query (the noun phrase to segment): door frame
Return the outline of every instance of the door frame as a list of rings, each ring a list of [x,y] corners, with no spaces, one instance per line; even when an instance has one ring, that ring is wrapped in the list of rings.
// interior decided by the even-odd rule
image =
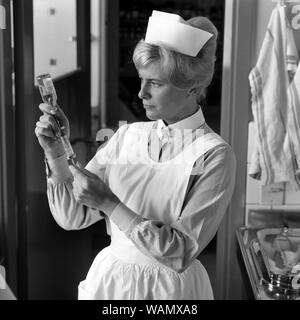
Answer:
[[[37,105],[41,102],[38,90],[34,85],[33,0],[13,0],[14,32],[15,46],[14,50],[15,86],[16,97],[15,102],[15,125],[16,161],[16,176],[18,180],[16,185],[17,209],[17,261],[18,299],[26,300],[39,294],[39,284],[33,280],[41,279],[42,275],[35,275],[34,271],[37,266],[36,262],[42,258],[36,250],[35,244],[39,241],[35,232],[31,232],[41,217],[38,210],[49,210],[46,195],[46,186],[43,162],[43,153],[36,140],[34,134],[35,122],[40,115]],[[90,10],[89,1],[83,0],[76,0],[77,6],[77,38],[78,70],[55,80],[58,94],[66,92],[60,95],[60,102],[69,101],[65,111],[68,116],[72,126],[73,139],[83,143],[90,135],[90,23],[89,16]],[[53,221],[47,220],[43,226],[50,234],[45,235],[43,245],[49,248],[60,237],[67,237],[67,235],[58,235],[58,231],[50,228]],[[81,154],[86,152],[87,147],[83,144],[78,146],[77,151]],[[36,179],[31,178],[34,171],[43,174]],[[83,239],[79,237],[71,244],[78,244]],[[55,258],[56,251],[49,249]],[[64,244],[69,247],[69,241]],[[55,279],[60,279],[59,273]],[[78,257],[74,253],[74,259]],[[81,76],[85,77],[83,82]],[[64,295],[67,292],[62,290]],[[81,90],[86,94],[81,94]]]
[[[217,254],[216,285],[217,287],[216,298],[224,300],[246,299],[247,298],[242,271],[240,265],[239,249],[236,237],[236,230],[245,224],[246,185],[247,163],[248,129],[248,122],[250,118],[250,103],[251,99],[248,78],[252,62],[256,30],[256,1],[250,0],[226,0],[225,7],[224,36],[223,61],[222,88],[221,125],[221,135],[232,147],[235,153],[237,161],[237,171],[235,188],[231,202],[223,219],[217,235]]]
[[[2,263],[6,270],[6,281],[14,293],[17,294],[17,271],[16,273],[17,263],[16,255],[17,249],[17,234],[16,227],[17,223],[16,210],[16,186],[15,163],[16,156],[15,143],[15,117],[13,93],[13,60],[12,41],[11,36],[12,32],[11,27],[11,0],[0,0],[0,4],[5,8],[6,24],[5,29],[0,29],[0,239],[2,246],[3,253],[2,254],[4,259]]]

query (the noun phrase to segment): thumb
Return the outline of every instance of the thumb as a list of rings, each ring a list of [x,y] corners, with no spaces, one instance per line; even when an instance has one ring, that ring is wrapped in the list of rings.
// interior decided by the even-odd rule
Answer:
[[[77,162],[76,165],[77,167],[82,169],[83,168],[85,167],[79,162]]]

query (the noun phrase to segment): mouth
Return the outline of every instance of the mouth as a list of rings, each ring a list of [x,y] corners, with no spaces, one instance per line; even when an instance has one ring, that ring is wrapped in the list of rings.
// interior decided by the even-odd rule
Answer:
[[[143,104],[143,105],[145,109],[150,109],[155,107],[153,105]]]

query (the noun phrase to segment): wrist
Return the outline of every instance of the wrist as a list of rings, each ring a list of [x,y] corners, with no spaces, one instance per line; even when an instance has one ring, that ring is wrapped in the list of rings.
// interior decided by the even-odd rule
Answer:
[[[60,144],[56,146],[48,149],[44,150],[45,156],[48,160],[53,160],[60,157],[65,154],[65,151],[62,145],[63,144]]]
[[[102,211],[108,216],[110,216],[114,210],[120,203],[121,202],[120,200],[115,194],[111,193],[104,202],[103,205]]]

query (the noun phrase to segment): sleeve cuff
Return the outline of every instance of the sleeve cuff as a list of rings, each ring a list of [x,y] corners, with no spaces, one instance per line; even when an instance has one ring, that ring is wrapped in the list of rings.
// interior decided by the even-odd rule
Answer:
[[[54,159],[48,159],[46,160],[48,165],[48,181],[53,184],[57,184],[62,183],[69,179],[71,177],[71,173],[68,167],[68,164],[67,159],[65,155],[63,155],[59,157]]]
[[[122,231],[128,236],[138,224],[144,221],[144,219],[137,214],[131,210],[121,202],[120,202],[113,211],[110,216],[110,218],[113,222],[113,223],[117,225],[121,231]]]

